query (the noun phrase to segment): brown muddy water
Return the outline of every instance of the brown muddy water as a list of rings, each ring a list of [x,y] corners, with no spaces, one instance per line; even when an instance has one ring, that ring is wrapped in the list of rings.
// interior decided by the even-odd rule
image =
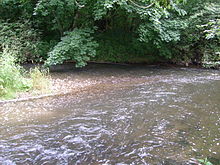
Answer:
[[[7,165],[21,164],[26,165],[41,165],[94,164],[116,164],[120,165],[131,164],[167,165],[174,164],[189,164],[190,158],[200,158],[211,157],[216,159],[220,159],[220,71],[214,70],[174,68],[137,66],[95,65],[91,65],[83,69],[77,70],[64,69],[66,70],[57,70],[54,74],[61,76],[66,74],[83,81],[87,79],[92,80],[99,80],[103,82],[86,89],[77,91],[70,95],[56,97],[16,103],[0,104],[0,164]]]

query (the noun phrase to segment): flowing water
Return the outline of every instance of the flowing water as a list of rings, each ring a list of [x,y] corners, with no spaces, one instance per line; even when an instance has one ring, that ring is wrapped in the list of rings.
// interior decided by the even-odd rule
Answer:
[[[38,165],[58,164],[62,165],[71,164],[116,164],[120,165],[131,164],[168,164],[166,165],[175,164],[187,163],[190,158],[202,158],[209,157],[220,159],[220,71],[214,70],[157,67],[133,66],[93,65],[81,70],[73,71],[68,70],[58,74],[73,74],[77,79],[103,80],[102,84],[92,86],[86,90],[79,91],[70,95],[25,102],[0,104],[0,164],[6,165],[17,164],[29,165],[34,164]]]

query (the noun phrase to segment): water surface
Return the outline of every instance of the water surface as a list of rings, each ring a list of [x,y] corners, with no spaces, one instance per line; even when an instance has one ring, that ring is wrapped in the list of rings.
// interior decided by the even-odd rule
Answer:
[[[172,164],[178,164],[178,162],[186,162],[191,158],[199,158],[212,157],[220,160],[220,72],[215,70],[177,68],[153,67],[140,66],[136,67],[132,66],[93,65],[81,70],[66,70],[56,75],[71,74],[76,78],[82,80],[89,79],[102,80],[103,84],[95,85],[88,89],[70,95],[53,98],[49,98],[26,102],[1,104],[0,111],[0,164],[57,164],[63,165],[68,164]]]

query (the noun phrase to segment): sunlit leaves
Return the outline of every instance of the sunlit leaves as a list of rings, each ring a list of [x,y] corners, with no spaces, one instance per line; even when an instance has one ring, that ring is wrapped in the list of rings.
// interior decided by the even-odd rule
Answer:
[[[208,39],[219,38],[220,41],[220,5],[220,4],[216,4],[212,3],[210,4],[205,7],[205,11],[209,13],[210,13],[209,20],[206,24],[205,24],[200,27],[204,27],[205,29],[204,31],[206,35],[206,39]]]
[[[51,65],[62,64],[64,61],[69,60],[74,60],[76,63],[76,67],[82,67],[86,65],[86,62],[90,60],[90,58],[95,56],[96,54],[96,48],[98,45],[93,39],[91,36],[92,30],[88,29],[76,29],[74,30],[66,33],[64,37],[62,37],[61,41],[55,46],[51,52],[49,52],[49,57],[46,62],[46,64],[50,66]]]

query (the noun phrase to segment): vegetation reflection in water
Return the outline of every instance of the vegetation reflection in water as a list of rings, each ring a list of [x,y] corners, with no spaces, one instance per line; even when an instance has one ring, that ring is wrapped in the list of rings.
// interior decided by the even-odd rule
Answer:
[[[76,94],[55,98],[50,98],[29,102],[22,102],[14,104],[10,103],[2,105],[0,109],[0,128],[1,132],[0,137],[0,161],[6,164],[87,164],[164,164],[178,164],[178,162],[186,162],[192,158],[200,158],[211,157],[216,159],[220,159],[220,108],[219,100],[220,96],[220,72],[216,71],[195,69],[169,69],[147,68],[115,68],[113,73],[111,68],[104,69],[100,73],[100,68],[96,69],[94,68],[82,74],[89,76],[91,71],[94,75],[99,74],[101,79],[110,76],[123,77],[123,71],[127,77],[131,76],[134,82],[130,81],[124,84],[119,82],[113,86],[99,87]],[[135,78],[141,78],[146,81],[135,82]]]

